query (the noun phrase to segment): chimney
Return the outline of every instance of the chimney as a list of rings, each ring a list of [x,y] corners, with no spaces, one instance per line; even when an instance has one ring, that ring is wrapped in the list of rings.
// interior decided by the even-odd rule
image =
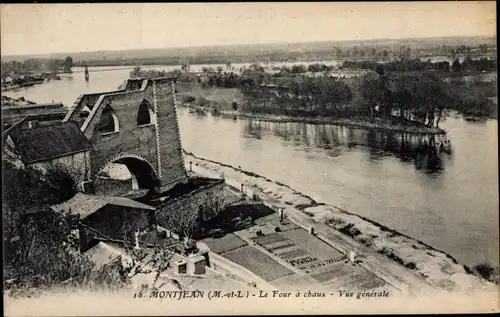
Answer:
[[[139,237],[139,233],[140,235],[139,231],[136,231],[135,234],[135,249],[139,249],[140,248]]]

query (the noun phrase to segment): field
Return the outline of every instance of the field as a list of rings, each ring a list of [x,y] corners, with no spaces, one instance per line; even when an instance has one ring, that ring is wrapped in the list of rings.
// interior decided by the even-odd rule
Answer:
[[[309,289],[314,288],[315,290],[317,286],[312,286],[315,284],[315,280],[314,280],[309,277],[297,274],[291,274],[293,275],[286,276],[272,281],[272,285],[276,287],[281,290],[286,290]]]
[[[239,248],[247,246],[247,242],[246,242],[237,236],[233,234],[227,234],[220,238],[215,239],[213,238],[208,238],[201,241],[207,244],[211,251],[219,255],[228,252],[232,251]]]
[[[251,246],[248,246],[223,254],[224,257],[246,268],[255,274],[267,281],[275,280],[293,274],[291,270],[282,265],[264,253]]]
[[[283,233],[284,237],[289,239],[298,246],[306,250],[314,256],[322,260],[326,260],[342,256],[342,253],[320,240],[315,238],[311,238],[311,235],[306,231],[302,229],[297,229],[289,231]]]
[[[299,228],[280,233],[274,233],[264,236],[253,238],[256,243],[286,261],[291,265],[299,269],[314,280],[327,286],[332,289],[339,287],[355,290],[364,290],[377,288],[386,285],[385,282],[363,268],[357,265],[352,264],[346,261],[346,257],[340,252],[317,238],[312,236],[302,228]],[[286,284],[291,282],[292,277],[285,278],[280,283]],[[300,281],[305,282],[308,278],[302,278]]]

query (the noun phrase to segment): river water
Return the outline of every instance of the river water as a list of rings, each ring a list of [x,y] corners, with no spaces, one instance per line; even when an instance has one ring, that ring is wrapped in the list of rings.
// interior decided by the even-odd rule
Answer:
[[[259,122],[254,120],[236,120],[193,114],[179,107],[178,113],[183,147],[199,156],[241,167],[288,185],[320,202],[331,204],[374,220],[449,253],[462,263],[471,265],[486,262],[499,265],[498,163],[497,119],[479,123],[467,122],[454,113],[441,124],[447,131],[453,147],[453,153],[434,156],[418,152],[415,148],[415,137],[403,143],[401,135],[328,125]],[[7,96],[22,97],[37,102],[61,101],[70,107],[79,94],[113,90],[128,77],[130,69],[115,69],[107,71],[103,68],[90,68],[90,83],[85,83],[83,73],[64,76],[61,81],[54,81],[18,91],[8,92]]]

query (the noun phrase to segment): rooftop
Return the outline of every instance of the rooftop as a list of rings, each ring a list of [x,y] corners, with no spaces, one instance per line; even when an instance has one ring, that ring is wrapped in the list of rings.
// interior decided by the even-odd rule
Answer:
[[[148,210],[154,211],[155,208],[128,198],[111,196],[97,196],[78,193],[74,197],[67,201],[57,205],[52,206],[52,209],[60,212],[64,211],[68,211],[76,215],[76,214],[80,215],[81,219],[85,218],[107,205],[113,205],[137,209]]]
[[[92,146],[90,142],[81,131],[75,123],[68,122],[58,124],[23,130],[13,129],[9,135],[21,157],[22,162],[29,164],[48,160],[67,155],[91,150]]]

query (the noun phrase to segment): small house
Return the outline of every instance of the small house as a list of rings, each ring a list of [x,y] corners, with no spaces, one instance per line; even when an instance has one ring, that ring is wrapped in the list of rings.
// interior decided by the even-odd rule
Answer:
[[[57,205],[52,206],[52,209],[58,212],[67,213],[78,215],[80,219],[79,236],[81,252],[85,252],[97,244],[101,241],[129,242],[134,245],[137,232],[149,232],[155,229],[155,208],[128,198],[111,196],[97,196],[78,193],[74,197],[67,201]]]
[[[37,127],[29,129],[25,129],[15,126],[4,132],[3,137],[5,142],[4,149],[4,153],[9,153],[19,161],[26,167],[30,167],[44,172],[52,166],[61,165],[68,168],[73,172],[77,182],[82,182],[88,179],[90,168],[90,152],[92,149],[92,145],[75,123],[69,122],[59,124]]]

